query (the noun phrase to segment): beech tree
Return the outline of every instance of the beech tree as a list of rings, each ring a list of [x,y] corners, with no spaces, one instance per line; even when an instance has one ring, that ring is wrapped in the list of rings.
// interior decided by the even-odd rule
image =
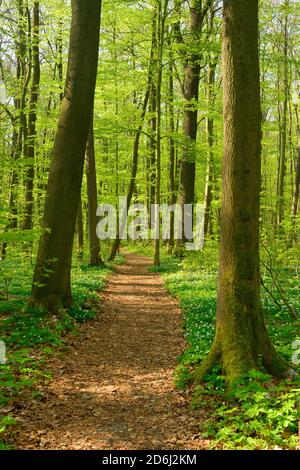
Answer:
[[[90,259],[89,262],[91,266],[103,265],[104,264],[101,257],[100,246],[100,242],[96,233],[97,219],[96,215],[97,207],[97,179],[96,174],[95,151],[94,139],[93,112],[92,114],[92,118],[88,136],[86,151],[86,168],[87,184],[88,206],[88,221],[89,255]]]
[[[223,11],[223,43],[222,47],[224,102],[224,141],[221,230],[217,310],[217,323],[215,339],[208,357],[195,372],[195,380],[199,381],[216,364],[221,363],[229,382],[233,382],[251,370],[263,367],[272,374],[282,378],[287,372],[288,366],[276,352],[269,337],[264,321],[260,298],[259,239],[259,222],[261,167],[261,117],[258,44],[258,0],[224,0]]]
[[[70,280],[73,241],[77,214],[79,205],[86,145],[91,121],[94,98],[98,60],[101,0],[72,0],[72,18],[67,75],[64,96],[61,107],[54,147],[48,183],[44,213],[42,225],[43,233],[40,240],[32,287],[31,304],[40,305],[54,311],[58,310],[72,303]]]
[[[182,148],[180,178],[178,199],[183,211],[184,204],[195,204],[196,153],[196,145],[198,125],[198,101],[200,77],[202,55],[202,51],[199,45],[202,33],[205,18],[213,4],[215,0],[208,0],[204,2],[201,0],[192,0],[189,7],[190,13],[190,24],[188,41],[185,44],[180,28],[180,21],[176,21],[175,28],[176,36],[179,44],[184,45],[183,51],[184,71],[184,80],[182,86],[182,91],[185,102],[185,106],[182,126],[184,142]],[[183,240],[177,240],[177,245],[176,250],[177,254],[181,254],[181,246],[185,238],[183,230]],[[181,11],[180,1],[175,1],[175,7],[179,16]],[[193,210],[190,215],[193,220]]]

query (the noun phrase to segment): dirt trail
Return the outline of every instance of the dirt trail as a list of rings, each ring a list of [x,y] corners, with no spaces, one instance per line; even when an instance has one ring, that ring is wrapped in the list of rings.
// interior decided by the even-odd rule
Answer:
[[[51,360],[50,366],[53,371],[53,378],[43,390],[43,397],[25,403],[23,409],[17,414],[22,417],[15,438],[15,446],[20,449],[156,449],[203,449],[206,443],[198,437],[197,417],[188,409],[186,395],[174,389],[173,374],[177,356],[181,353],[183,346],[180,311],[175,300],[168,295],[159,276],[148,272],[149,260],[140,256],[131,254],[126,256],[127,263],[118,267],[116,272],[112,275],[102,296],[102,308],[96,320],[81,326],[79,336],[70,338],[67,351]]]

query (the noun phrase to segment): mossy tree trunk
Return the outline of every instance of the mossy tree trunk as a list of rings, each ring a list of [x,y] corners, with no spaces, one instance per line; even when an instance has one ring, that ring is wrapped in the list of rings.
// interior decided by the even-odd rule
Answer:
[[[199,382],[214,364],[221,363],[230,384],[250,370],[262,368],[274,375],[281,377],[286,373],[288,366],[277,354],[270,340],[263,318],[260,299],[259,246],[259,208],[261,169],[261,121],[258,49],[258,0],[224,0],[223,15],[223,49],[224,123],[224,146],[220,256],[217,309],[217,327],[215,339],[209,355],[195,372],[195,380]]]
[[[81,190],[86,143],[91,120],[94,98],[97,70],[99,43],[101,0],[72,0],[72,18],[67,75],[64,96],[62,102],[52,158],[47,190],[43,221],[43,233],[40,240],[32,287],[31,304],[39,305],[55,312],[61,308],[67,306],[72,302],[70,282],[70,277],[73,241]]]

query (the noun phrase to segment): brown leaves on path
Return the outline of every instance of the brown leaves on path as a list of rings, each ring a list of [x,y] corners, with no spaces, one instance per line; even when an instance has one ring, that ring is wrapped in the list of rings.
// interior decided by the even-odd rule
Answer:
[[[131,254],[126,256],[127,263],[117,267],[117,271],[112,275],[104,292],[98,318],[80,328],[78,336],[70,338],[67,350],[51,359],[50,366],[53,372],[53,378],[42,390],[42,398],[26,401],[18,412],[19,423],[13,443],[17,449],[101,449],[105,450],[164,449],[204,449],[208,443],[199,437],[197,415],[188,408],[188,398],[185,392],[175,390],[173,382],[173,372],[176,365],[176,359],[184,347],[182,336],[182,317],[177,303],[165,290],[160,276],[148,272],[149,260],[143,257]]]

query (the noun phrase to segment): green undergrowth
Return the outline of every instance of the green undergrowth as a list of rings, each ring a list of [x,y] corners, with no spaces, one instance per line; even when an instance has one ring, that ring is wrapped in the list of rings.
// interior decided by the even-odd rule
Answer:
[[[297,440],[300,402],[299,379],[278,382],[267,375],[253,370],[229,391],[226,386],[221,368],[215,368],[211,374],[205,378],[204,385],[194,387],[192,405],[199,414],[200,431],[202,436],[210,439],[212,448],[229,449],[293,449],[299,444]],[[191,374],[195,364],[199,364],[209,351],[215,332],[216,293],[217,279],[217,245],[211,241],[202,251],[187,253],[183,260],[179,260],[167,254],[166,249],[162,249],[161,264],[160,268],[149,268],[153,272],[160,272],[171,295],[179,299],[184,315],[184,331],[187,347],[179,359],[179,363],[175,373],[176,387],[183,388],[190,384]],[[276,301],[262,288],[262,299],[268,327],[272,339],[278,351],[290,362],[295,351],[295,341],[300,339],[299,329],[300,315],[299,320],[292,318],[288,307],[282,300],[274,285],[271,277],[267,271],[264,275],[264,281]],[[280,287],[289,304],[300,312],[300,297],[299,278],[296,270],[287,261],[295,258],[295,252],[289,255],[286,251],[280,260],[276,255],[277,265],[275,274],[281,283]],[[138,246],[130,249],[141,254],[153,256],[153,247]]]
[[[51,377],[46,365],[47,358],[64,345],[64,339],[68,333],[76,335],[78,325],[93,319],[96,315],[100,299],[99,293],[103,288],[109,275],[113,269],[113,264],[103,267],[91,267],[86,263],[81,264],[75,261],[72,271],[72,290],[74,303],[69,309],[59,316],[54,316],[40,309],[28,307],[27,303],[30,293],[33,269],[28,257],[19,255],[1,261],[0,282],[0,340],[5,342],[7,354],[7,360],[5,364],[0,364],[0,450],[10,448],[1,439],[1,435],[5,436],[8,427],[13,426],[16,420],[8,414],[15,401],[21,399],[28,393],[35,395],[35,386],[40,382]],[[120,254],[115,263],[120,263],[124,260]]]

